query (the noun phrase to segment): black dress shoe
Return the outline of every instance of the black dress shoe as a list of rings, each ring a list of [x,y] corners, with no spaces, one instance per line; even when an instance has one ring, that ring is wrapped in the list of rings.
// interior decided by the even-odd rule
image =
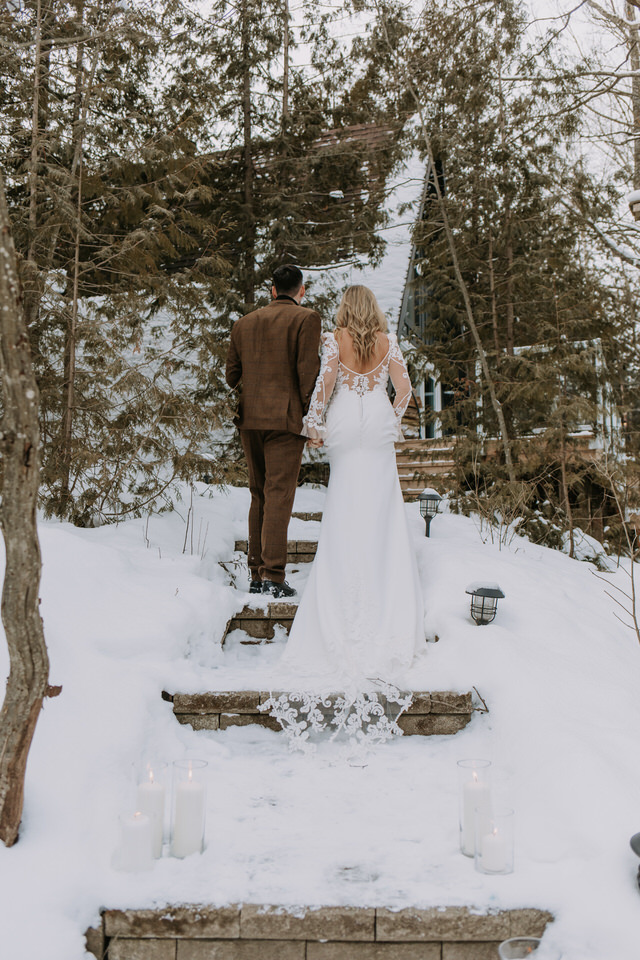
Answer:
[[[262,581],[258,580],[251,580],[249,590],[250,594],[261,594],[263,591],[263,585]]]
[[[285,582],[280,583],[269,580],[262,580],[262,592],[270,594],[275,598],[286,597],[288,598],[296,596],[296,590]]]

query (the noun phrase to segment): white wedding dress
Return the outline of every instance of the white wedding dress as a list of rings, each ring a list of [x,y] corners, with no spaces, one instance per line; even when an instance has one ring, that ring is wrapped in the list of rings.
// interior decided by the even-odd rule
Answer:
[[[322,730],[329,710],[329,723],[369,739],[384,739],[400,731],[394,722],[402,707],[389,711],[388,701],[407,706],[411,698],[403,698],[397,689],[417,653],[424,648],[423,600],[398,476],[394,443],[401,436],[400,423],[411,396],[410,380],[396,337],[389,333],[387,354],[373,371],[358,374],[340,362],[338,342],[333,334],[323,335],[321,367],[304,425],[305,436],[323,439],[330,464],[330,477],[316,555],[280,665],[297,681],[290,688],[301,692],[270,701],[270,710],[295,737],[306,736],[310,728]],[[387,391],[389,377],[397,393],[392,407]],[[338,691],[343,695],[328,700],[329,693]]]

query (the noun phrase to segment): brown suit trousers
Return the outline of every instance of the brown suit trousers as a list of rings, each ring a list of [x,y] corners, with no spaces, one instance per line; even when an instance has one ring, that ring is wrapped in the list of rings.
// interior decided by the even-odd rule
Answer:
[[[320,317],[316,312],[302,307],[289,297],[283,297],[239,320],[233,325],[227,363],[226,378],[230,387],[242,386],[237,422],[248,466],[251,503],[249,518],[249,566],[253,580],[266,579],[280,582],[284,581],[287,549],[287,533],[305,440],[300,433],[319,369]]]

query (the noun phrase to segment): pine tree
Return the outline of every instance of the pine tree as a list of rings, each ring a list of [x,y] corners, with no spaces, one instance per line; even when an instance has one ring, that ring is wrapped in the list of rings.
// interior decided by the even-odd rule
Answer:
[[[524,42],[525,19],[518,5],[507,0],[468,6],[454,2],[426,4],[417,23],[406,21],[394,33],[406,67],[400,72],[398,98],[405,87],[420,106],[444,192],[447,216],[453,231],[456,254],[492,382],[483,373],[445,231],[442,208],[433,190],[427,196],[425,219],[415,233],[423,254],[418,266],[429,315],[424,355],[448,388],[452,406],[443,414],[444,427],[459,438],[457,449],[462,484],[479,482],[473,474],[484,457],[482,481],[493,489],[504,474],[500,451],[487,439],[499,434],[494,402],[489,402],[490,387],[495,389],[519,478],[527,483],[530,496],[551,497],[572,524],[571,511],[594,472],[575,452],[572,435],[583,426],[598,423],[604,359],[613,352],[626,320],[586,227],[580,208],[588,202],[599,216],[612,214],[615,190],[596,192],[596,181],[580,158],[578,137],[581,120],[569,84],[548,81],[561,55],[552,43],[536,57]],[[510,483],[503,489],[521,505],[524,487]],[[384,11],[385,22],[395,23],[402,13]],[[415,142],[424,142],[421,129]]]
[[[216,470],[206,451],[211,429],[224,411],[221,389],[221,346],[210,326],[209,296],[222,290],[227,263],[213,247],[214,227],[191,209],[203,185],[205,167],[189,134],[190,117],[167,131],[161,109],[164,90],[152,79],[169,45],[176,60],[181,51],[170,33],[178,5],[166,4],[164,20],[156,30],[152,9],[77,3],[32,4],[12,16],[14,65],[22,59],[20,40],[32,30],[40,38],[31,72],[33,111],[15,109],[17,85],[5,91],[4,106],[11,119],[14,148],[8,163],[11,211],[21,263],[34,360],[41,392],[44,451],[43,490],[46,509],[85,523],[145,506],[174,480]]]
[[[229,475],[211,433],[230,421],[222,373],[229,325],[235,316],[269,296],[268,278],[276,264],[289,259],[315,268],[378,251],[384,180],[395,158],[395,129],[376,152],[355,138],[324,135],[335,124],[336,86],[350,74],[346,68],[312,77],[292,60],[297,37],[309,44],[316,65],[328,50],[339,56],[320,5],[309,5],[304,24],[293,24],[287,7],[267,0],[244,0],[235,19],[223,4],[215,4],[206,17],[197,3],[165,0],[160,4],[74,0],[28,0],[23,6],[3,8],[5,81],[0,88],[0,114],[8,130],[5,169],[41,402],[43,449],[42,496],[47,511],[83,524],[138,512],[167,498],[173,480]],[[339,124],[363,120],[346,106],[339,113]]]

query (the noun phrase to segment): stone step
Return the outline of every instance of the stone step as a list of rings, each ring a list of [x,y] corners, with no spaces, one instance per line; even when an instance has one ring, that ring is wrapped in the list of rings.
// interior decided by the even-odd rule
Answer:
[[[397,451],[415,450],[421,451],[437,449],[450,451],[454,449],[455,443],[454,439],[440,438],[408,438],[396,442],[395,447]]]
[[[455,467],[455,461],[450,458],[427,457],[418,459],[406,457],[401,459],[397,457],[397,463],[398,471],[405,473],[409,471],[420,470],[430,470],[436,467],[445,465],[448,468]]]
[[[292,512],[292,518],[301,520],[306,521],[322,521],[322,512]]]
[[[280,905],[239,903],[220,907],[200,903],[162,906],[148,909],[107,909],[102,911],[99,924],[86,932],[87,951],[100,960],[250,960],[360,960],[486,960],[496,957],[499,942],[514,937],[542,937],[547,925],[555,919],[550,912],[536,908],[497,909],[481,911],[473,907],[441,905],[424,908],[407,907],[403,908],[336,906],[286,908]]]
[[[232,617],[227,624],[222,640],[223,645],[229,632],[238,629],[243,631],[249,636],[245,643],[271,642],[276,625],[282,625],[288,634],[297,610],[297,604],[276,601],[267,604],[262,608],[246,606]]]
[[[317,541],[297,540],[289,540],[287,544],[287,563],[291,564],[298,563],[305,563],[310,562],[314,559],[317,547]],[[235,542],[235,550],[247,554],[248,552],[248,540],[239,540]]]
[[[173,712],[179,722],[190,726],[195,730],[223,730],[233,726],[257,725],[278,731],[282,728],[276,719],[259,711],[259,706],[273,696],[277,697],[282,694],[262,691],[223,691],[197,694],[163,693],[163,698],[173,703]],[[405,735],[451,735],[457,733],[469,723],[474,710],[471,692],[459,693],[451,691],[429,692],[412,692],[413,701],[410,707],[398,720],[398,724]],[[389,708],[390,716],[396,716],[397,705],[390,703]]]
[[[400,466],[398,469],[398,475],[401,483],[406,483],[413,480],[427,479],[433,476],[449,476],[453,474],[455,467],[453,462],[448,463],[443,461],[426,464],[422,464],[411,467],[406,467]]]

